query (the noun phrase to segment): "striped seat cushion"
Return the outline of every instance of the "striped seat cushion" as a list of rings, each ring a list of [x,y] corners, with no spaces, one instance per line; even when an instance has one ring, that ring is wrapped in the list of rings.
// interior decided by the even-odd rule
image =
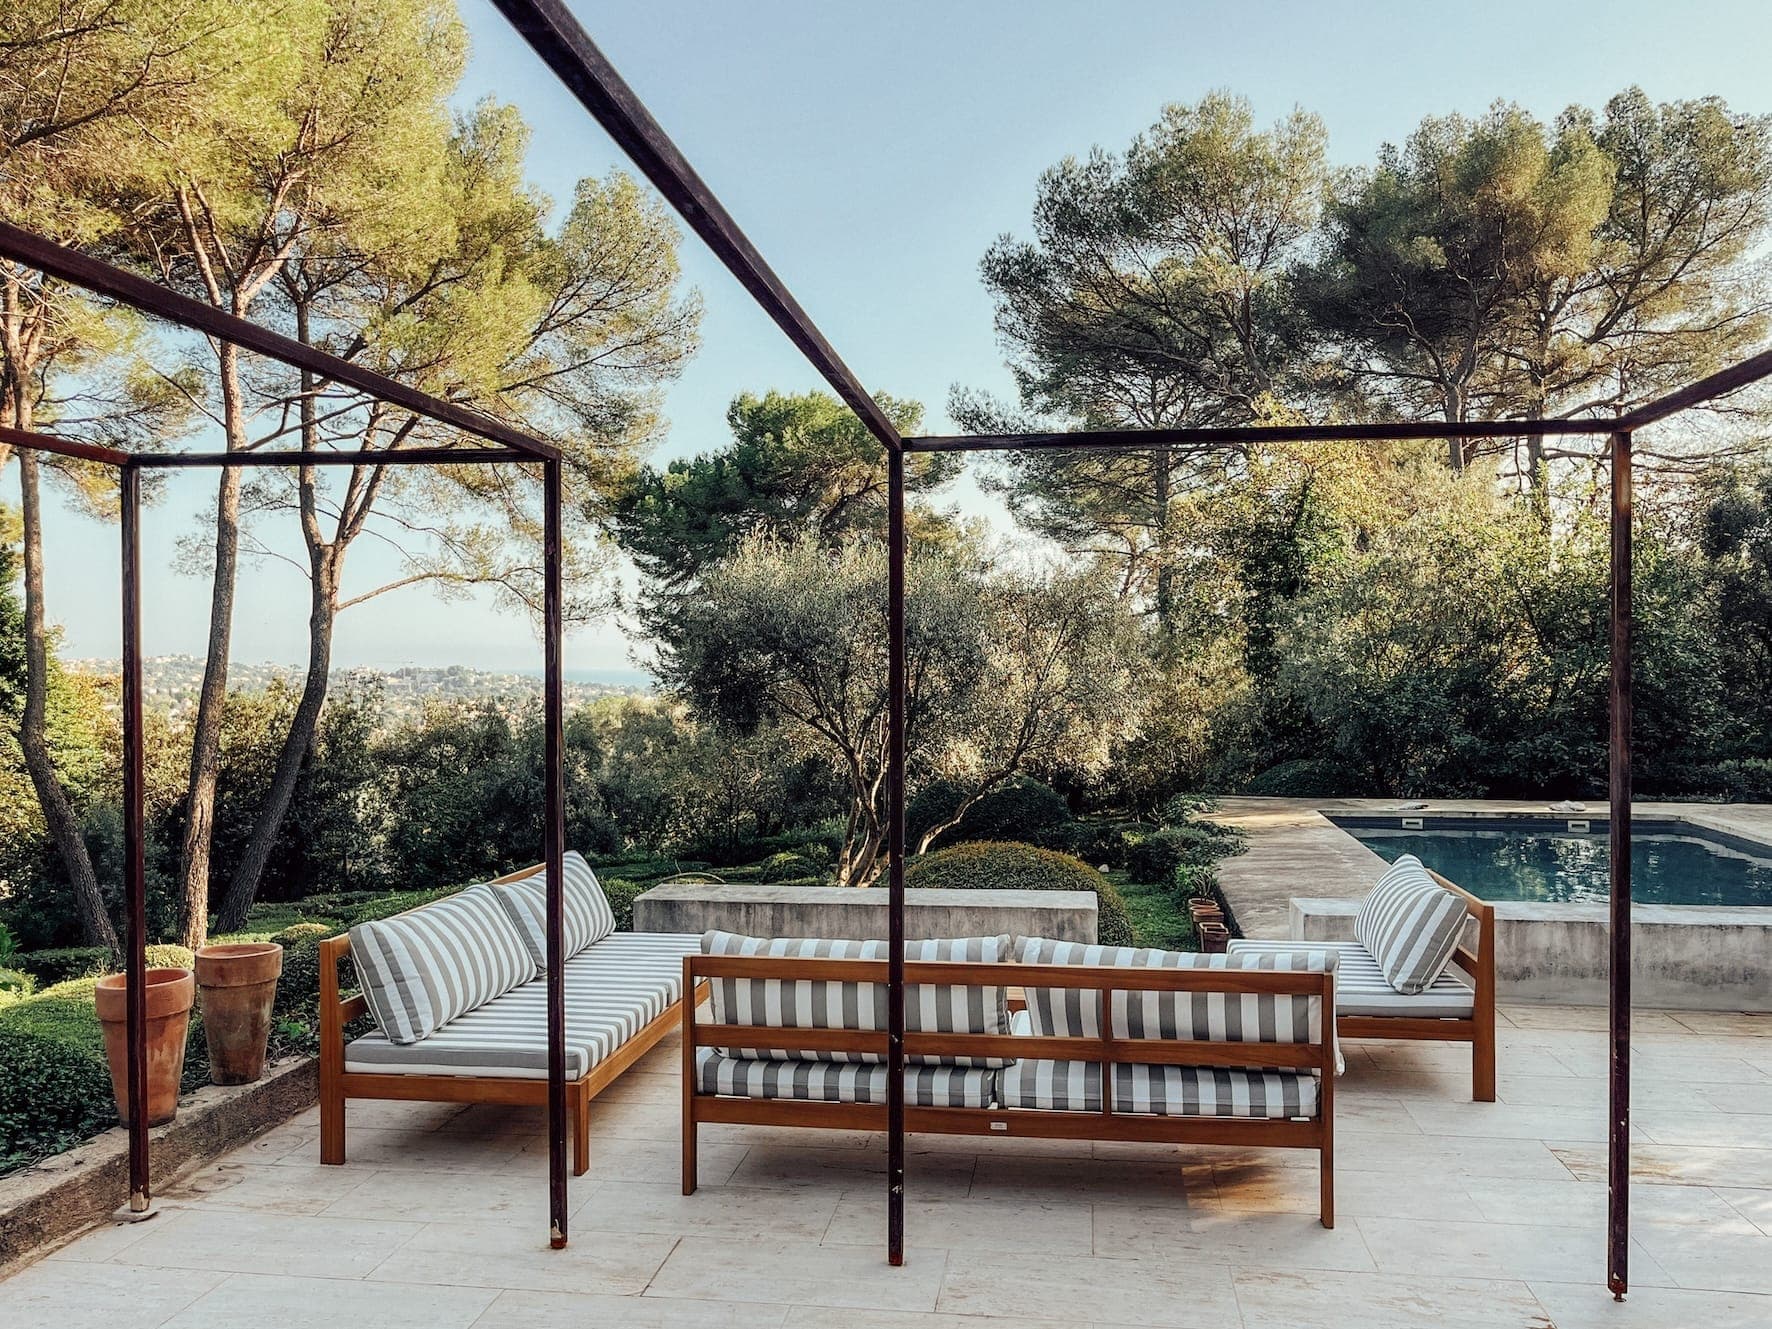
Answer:
[[[809,1058],[779,1059],[729,1056],[711,1047],[697,1052],[697,1085],[700,1093],[720,1096],[872,1104],[884,1104],[887,1096],[887,1068],[882,1064],[840,1063]],[[904,1070],[905,1101],[914,1107],[990,1107],[995,1100],[997,1070],[940,1065],[915,1065]]]
[[[1465,900],[1437,884],[1415,856],[1405,854],[1387,870],[1361,904],[1354,923],[1354,937],[1377,962],[1388,984],[1402,994],[1416,994],[1428,989],[1445,970],[1462,935],[1467,915]]]
[[[383,1035],[394,1044],[412,1044],[535,977],[535,964],[519,932],[490,886],[478,885],[456,894],[387,919],[360,924],[350,930],[352,954],[366,1001]]]
[[[1117,1063],[1113,1070],[1114,1110],[1118,1112],[1168,1116],[1199,1116],[1279,1119],[1315,1116],[1319,1106],[1317,1077],[1307,1072]],[[1022,1059],[1000,1073],[998,1095],[1001,1107],[1056,1111],[1101,1112],[1101,1065],[1093,1062]],[[1028,1032],[1025,1013],[1017,1014],[1017,1032]]]
[[[681,995],[682,958],[699,950],[699,940],[694,935],[614,933],[564,965],[568,1080],[579,1079],[662,1013]],[[353,1041],[346,1048],[346,1071],[543,1079],[547,1074],[546,980],[538,977],[453,1022],[419,1044],[399,1045],[376,1033]]]
[[[563,930],[565,958],[569,959],[615,931],[615,916],[589,863],[576,851],[566,851],[563,861]],[[493,884],[494,889],[523,938],[538,971],[546,970],[546,868],[515,882]]]
[[[717,977],[711,983],[711,1022],[785,1029],[885,1030],[888,1024],[887,985]],[[951,986],[911,983],[905,990],[906,1031],[1005,1035],[1009,1028],[1006,988],[999,986]],[[701,940],[705,955],[881,960],[887,957],[886,943],[879,940],[765,939],[712,931]],[[1002,963],[1008,958],[1010,938],[1002,936],[906,942],[906,961],[982,963]],[[769,1060],[814,1060],[843,1063],[883,1062],[885,1054],[850,1052],[807,1052],[722,1048],[727,1056]],[[1001,1067],[1008,1058],[916,1056],[906,1060],[913,1065]]]
[[[1469,1018],[1474,1010],[1474,986],[1456,965],[1448,966],[1430,987],[1417,994],[1400,994],[1386,980],[1376,960],[1357,942],[1314,943],[1232,940],[1229,953],[1244,954],[1278,951],[1293,952],[1302,944],[1334,953],[1337,958],[1337,1016],[1405,1016],[1423,1018]]]
[[[1322,1038],[1322,998],[1308,994],[1122,991],[1110,994],[1109,1033],[1114,1038],[1159,1038],[1202,1041],[1313,1042]],[[1336,967],[1334,955],[1308,948],[1245,957],[1092,945],[1041,938],[1020,938],[1017,961],[1027,964],[1199,969],[1225,971],[1260,969],[1323,973]],[[1084,989],[1032,986],[1025,991],[1032,1033],[1038,1036],[1101,1037],[1100,994]]]

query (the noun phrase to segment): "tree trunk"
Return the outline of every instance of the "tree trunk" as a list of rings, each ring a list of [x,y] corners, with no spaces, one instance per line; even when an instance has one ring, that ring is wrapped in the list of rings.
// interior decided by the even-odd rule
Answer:
[[[1152,458],[1154,486],[1153,490],[1157,567],[1155,590],[1156,612],[1159,628],[1166,639],[1174,633],[1174,582],[1173,537],[1170,524],[1170,509],[1172,501],[1172,455],[1168,448],[1153,449]]]
[[[28,449],[19,450],[22,506],[27,684],[19,737],[23,760],[33,784],[51,836],[68,873],[87,945],[101,945],[120,955],[119,940],[105,909],[97,880],[73,807],[61,782],[46,737],[48,666],[45,621],[40,499],[37,457]],[[29,428],[28,419],[20,419],[20,426]],[[22,417],[15,404],[11,415]]]
[[[336,618],[336,576],[329,546],[316,562],[311,587],[309,660],[302,694],[283,742],[271,782],[243,856],[230,881],[218,911],[217,926],[219,931],[235,931],[244,924],[293,798],[303,767],[312,748],[328,691],[333,632]]]
[[[214,567],[207,655],[193,731],[187,795],[187,815],[181,845],[181,883],[185,912],[184,944],[194,949],[208,941],[210,861],[222,720],[226,701],[233,607],[237,574],[241,476],[238,467],[221,469],[218,486]],[[243,445],[245,412],[239,376],[238,348],[224,344],[219,353],[224,420],[230,452]]]

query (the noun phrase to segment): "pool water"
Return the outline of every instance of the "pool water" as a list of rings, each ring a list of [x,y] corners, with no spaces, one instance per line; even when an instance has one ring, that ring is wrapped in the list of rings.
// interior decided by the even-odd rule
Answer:
[[[1609,853],[1606,833],[1570,833],[1556,823],[1525,829],[1468,829],[1429,822],[1422,830],[1350,824],[1337,819],[1339,826],[1390,862],[1407,853],[1482,899],[1581,903],[1605,901],[1609,896]],[[1720,842],[1686,825],[1648,825],[1638,822],[1632,830],[1632,899],[1640,903],[1772,907],[1772,849],[1744,841]]]

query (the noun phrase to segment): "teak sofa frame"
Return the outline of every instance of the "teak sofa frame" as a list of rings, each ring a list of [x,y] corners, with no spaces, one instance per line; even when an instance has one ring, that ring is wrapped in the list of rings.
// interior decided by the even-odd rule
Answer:
[[[1496,927],[1494,907],[1429,869],[1430,876],[1440,885],[1463,899],[1469,918],[1477,924],[1477,946],[1474,952],[1462,940],[1452,959],[1471,977],[1474,987],[1472,1016],[1465,1018],[1432,1018],[1401,1016],[1338,1016],[1338,1030],[1342,1039],[1385,1039],[1470,1043],[1472,1050],[1473,1101],[1492,1102],[1496,1100],[1496,1046],[1495,973]]]
[[[1319,1153],[1320,1219],[1325,1229],[1334,1227],[1333,1136],[1335,974],[1278,970],[1213,970],[984,963],[905,962],[905,984],[1094,989],[1105,1013],[1111,992],[1134,991],[1295,994],[1321,997],[1324,1018],[1318,1041],[1293,1043],[905,1032],[904,1055],[1095,1061],[1102,1065],[1102,1107],[1099,1111],[904,1106],[905,1132],[1316,1149]],[[888,1105],[724,1096],[700,1093],[695,1062],[699,1047],[728,1047],[787,1052],[853,1052],[886,1056],[888,1034],[882,1031],[717,1024],[699,1021],[693,1008],[686,1017],[682,1047],[682,1193],[693,1194],[697,1184],[697,1128],[702,1122],[873,1131],[888,1129]],[[1115,1111],[1112,1102],[1113,1065],[1123,1063],[1318,1071],[1318,1114],[1310,1120],[1163,1116]],[[885,984],[889,961],[690,955],[684,958],[684,991],[725,978]]]
[[[319,978],[321,1163],[335,1165],[346,1162],[346,1102],[351,1099],[368,1099],[546,1107],[549,1084],[546,1078],[355,1072],[345,1070],[345,1029],[351,1021],[369,1013],[363,994],[339,995],[338,962],[352,950],[348,933],[323,940],[319,947]],[[567,1082],[574,1176],[584,1175],[589,1165],[589,1105],[596,1096],[680,1024],[684,1003],[680,998],[577,1080]],[[521,880],[544,870],[539,864],[494,879],[494,885]]]

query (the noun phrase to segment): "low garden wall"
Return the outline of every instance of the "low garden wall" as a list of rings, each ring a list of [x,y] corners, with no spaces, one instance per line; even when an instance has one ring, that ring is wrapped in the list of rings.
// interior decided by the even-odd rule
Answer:
[[[634,901],[634,931],[696,933],[715,929],[765,937],[824,937],[838,939],[885,939],[888,928],[887,890],[832,887],[776,886],[763,884],[713,885],[683,883],[657,886]],[[905,915],[906,936],[911,939],[1010,934],[1093,943],[1097,938],[1097,896],[1087,891],[972,890],[931,888],[907,892]]]

